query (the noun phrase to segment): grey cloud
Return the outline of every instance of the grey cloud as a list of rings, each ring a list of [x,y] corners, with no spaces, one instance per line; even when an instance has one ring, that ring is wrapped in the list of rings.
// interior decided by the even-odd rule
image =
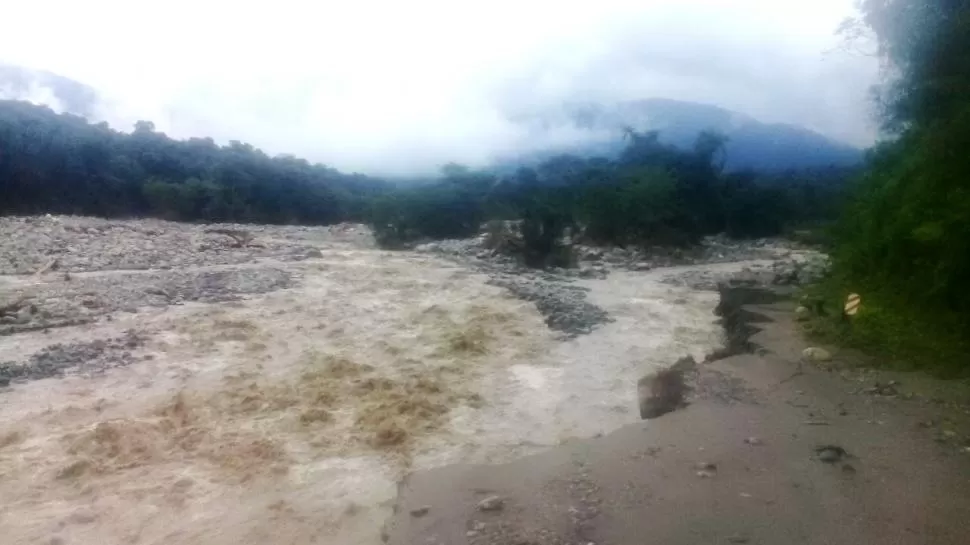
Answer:
[[[32,40],[42,30],[19,24],[0,36],[0,58],[57,72],[99,88],[103,100],[96,116],[126,130],[138,119],[152,119],[161,130],[175,137],[210,136],[221,143],[233,139],[250,142],[270,152],[299,155],[346,170],[409,174],[432,171],[449,160],[480,166],[496,156],[603,136],[564,128],[548,133],[509,121],[517,113],[553,109],[565,102],[630,100],[663,97],[714,104],[766,121],[799,124],[861,146],[874,140],[867,90],[877,76],[874,59],[824,53],[837,43],[832,34],[841,18],[851,13],[852,0],[817,0],[813,3],[697,0],[604,0],[576,5],[548,0],[505,0],[464,6],[437,0],[413,0],[406,5],[372,0],[355,3],[313,3],[278,0],[273,9],[239,8],[227,22],[224,6],[205,0],[193,0],[191,31],[169,35],[181,20],[176,10],[163,10],[150,19],[95,3],[81,8],[65,0],[59,4],[72,11],[72,21],[46,31],[51,43]],[[41,8],[25,2],[17,6],[22,21],[43,20]],[[127,47],[119,49],[115,30],[122,32]]]

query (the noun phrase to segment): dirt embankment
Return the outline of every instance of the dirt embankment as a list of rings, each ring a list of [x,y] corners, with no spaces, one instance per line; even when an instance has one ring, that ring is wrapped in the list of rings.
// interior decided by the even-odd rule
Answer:
[[[400,484],[395,513],[386,526],[386,539],[390,545],[439,544],[622,545],[645,542],[670,544],[725,543],[833,544],[837,543],[964,544],[970,508],[970,425],[966,384],[941,382],[917,375],[902,376],[854,367],[855,355],[837,353],[834,361],[815,364],[801,359],[805,345],[791,320],[793,304],[760,290],[723,290],[719,309],[731,340],[721,359],[700,365],[690,406],[657,419],[630,426],[598,439],[576,441],[528,458],[497,466],[456,465],[412,474]]]

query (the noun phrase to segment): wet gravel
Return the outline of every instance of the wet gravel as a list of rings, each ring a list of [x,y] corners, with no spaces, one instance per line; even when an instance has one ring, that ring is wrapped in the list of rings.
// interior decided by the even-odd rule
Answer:
[[[607,312],[586,300],[586,289],[572,284],[578,278],[606,278],[612,269],[648,271],[654,268],[685,265],[727,263],[749,260],[766,260],[764,264],[737,272],[733,270],[707,270],[673,271],[661,280],[669,284],[713,291],[722,285],[745,286],[797,285],[813,281],[825,274],[828,264],[824,257],[814,252],[806,251],[787,241],[765,239],[746,241],[734,241],[722,236],[709,237],[699,246],[687,249],[655,248],[600,248],[578,245],[572,247],[579,260],[576,268],[527,269],[512,256],[499,253],[487,248],[487,234],[475,238],[437,241],[418,245],[415,251],[432,253],[451,259],[489,275],[489,283],[505,288],[521,299],[534,302],[550,328],[569,337],[590,333],[596,326],[612,321]]]
[[[158,307],[193,302],[213,303],[237,300],[245,295],[265,293],[294,286],[297,280],[292,272],[272,267],[248,267],[234,269],[190,271],[167,271],[118,274],[108,273],[89,276],[75,275],[69,280],[64,279],[31,285],[17,289],[0,292],[0,308],[9,307],[0,317],[0,336],[26,331],[87,323],[116,311],[135,312],[141,307]]]
[[[146,339],[144,335],[129,329],[123,336],[86,342],[52,344],[33,354],[21,361],[10,361],[0,362],[0,387],[8,386],[12,382],[20,382],[62,376],[66,374],[97,374],[110,369],[128,365],[139,360],[131,352],[142,346]]]
[[[203,266],[250,263],[269,258],[285,261],[297,261],[320,256],[314,243],[325,240],[329,243],[346,244],[350,247],[373,247],[373,240],[368,230],[350,224],[330,226],[290,226],[176,223],[150,219],[124,221],[85,217],[43,215],[26,217],[0,217],[0,274],[32,274],[49,265],[52,270],[64,272],[123,270],[174,269]],[[248,233],[253,240],[243,245],[224,231]]]
[[[561,333],[567,338],[590,333],[596,326],[613,321],[605,310],[589,302],[586,295],[589,289],[574,284],[577,278],[605,278],[609,272],[600,267],[586,267],[582,269],[568,269],[556,268],[544,270],[532,269],[524,266],[512,257],[492,252],[484,248],[483,236],[474,239],[438,241],[417,246],[415,250],[439,255],[481,272],[489,276],[488,284],[504,288],[518,298],[534,303],[550,329]]]
[[[538,310],[545,318],[545,322],[550,329],[564,333],[568,337],[590,333],[596,326],[613,321],[605,310],[587,301],[586,296],[588,289],[561,281],[512,276],[493,276],[487,283],[505,288],[521,299],[535,303]]]

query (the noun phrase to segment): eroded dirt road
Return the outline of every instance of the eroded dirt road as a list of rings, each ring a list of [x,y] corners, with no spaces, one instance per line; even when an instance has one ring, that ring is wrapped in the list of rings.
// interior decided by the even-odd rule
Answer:
[[[804,345],[791,320],[794,305],[785,302],[751,307],[762,331],[752,336],[759,350],[700,366],[695,400],[687,408],[644,423],[627,426],[602,438],[578,441],[499,466],[457,465],[413,473],[401,487],[399,504],[387,532],[390,545],[436,544],[625,545],[656,542],[671,545],[722,544],[967,544],[967,522],[970,518],[970,420],[967,384],[938,382],[921,376],[876,372],[846,366],[848,353],[820,366],[802,361]]]

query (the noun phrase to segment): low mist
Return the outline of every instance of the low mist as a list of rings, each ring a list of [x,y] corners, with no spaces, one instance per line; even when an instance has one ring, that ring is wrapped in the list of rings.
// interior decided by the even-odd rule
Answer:
[[[765,121],[801,125],[847,143],[864,146],[875,139],[868,90],[878,76],[877,60],[844,50],[834,29],[853,12],[851,0],[805,2],[629,1],[565,4],[550,1],[473,3],[436,1],[327,3],[322,5],[286,0],[240,4],[206,1],[157,3],[150,6],[103,0],[83,3],[41,0],[5,9],[10,26],[0,37],[0,61],[59,74],[95,88],[100,98],[92,117],[128,131],[138,119],[148,119],[172,137],[210,136],[222,144],[232,139],[251,143],[272,154],[288,153],[348,170],[372,174],[417,175],[435,171],[449,160],[480,167],[497,157],[609,137],[566,127],[540,130],[511,121],[517,114],[554,110],[570,101],[608,102],[663,97],[723,106]],[[55,97],[33,88],[28,99],[58,108]]]

